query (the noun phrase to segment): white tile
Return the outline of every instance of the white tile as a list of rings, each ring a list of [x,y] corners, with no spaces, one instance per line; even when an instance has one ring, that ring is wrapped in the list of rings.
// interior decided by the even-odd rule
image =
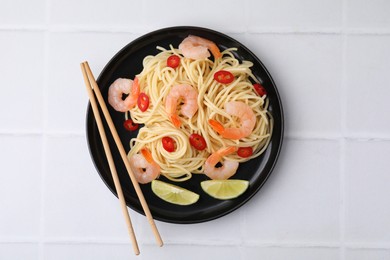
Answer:
[[[289,242],[305,241],[316,242],[339,242],[339,212],[340,201],[339,168],[339,145],[337,141],[293,140],[286,140],[281,155],[278,165],[268,181],[259,193],[244,206],[245,218],[243,233],[244,240],[257,243],[266,241]]]
[[[242,241],[241,232],[241,218],[242,211],[238,209],[233,212],[220,218],[207,222],[196,224],[181,225],[159,222],[157,224],[162,237],[169,243],[208,244],[218,243],[219,244],[238,244]],[[154,237],[144,232],[142,239],[150,244],[154,243]]]
[[[245,6],[242,1],[239,5],[236,0],[217,0],[213,1],[203,0],[197,0],[196,3],[190,3],[187,1],[176,0],[160,1],[147,0],[145,3],[145,12],[147,16],[145,24],[156,29],[165,27],[187,25],[204,27],[220,31],[224,33],[229,32],[243,32],[245,29]]]
[[[299,135],[315,134],[324,135],[340,135],[340,95],[339,95],[341,84],[341,40],[339,36],[327,35],[295,35],[291,34],[283,35],[252,35],[248,36],[247,43],[247,47],[251,49],[266,66],[273,78],[279,90],[284,107],[286,127],[286,134]]]
[[[85,132],[85,118],[88,100],[83,78],[80,67],[80,63],[87,60],[96,79],[104,66],[118,51],[135,38],[135,35],[126,34],[92,33],[52,33],[50,39],[49,81],[48,96],[48,127],[49,131],[68,131]]]
[[[44,24],[45,20],[45,7],[46,1],[44,0],[24,1],[26,0],[2,0],[0,3],[0,25],[40,25]]]
[[[380,249],[347,249],[345,255],[345,260],[386,260],[390,259],[390,250]]]
[[[85,137],[49,137],[47,144],[47,175],[45,179],[45,207],[44,211],[45,225],[44,229],[46,237],[53,238],[71,238],[82,239],[86,237],[112,239],[122,239],[127,242],[128,238],[127,231],[118,200],[109,190],[103,182],[94,167],[89,154]],[[142,230],[135,215],[140,215],[130,210],[130,214],[134,227],[140,227],[135,230],[137,235]]]
[[[347,116],[347,129],[349,134],[372,135],[384,135],[389,136],[390,128],[390,118],[386,115],[390,108],[388,100],[390,93],[389,83],[390,77],[388,70],[390,66],[390,36],[372,36],[366,35],[364,36],[348,36],[347,63],[347,104],[346,108]]]
[[[222,246],[216,245],[212,244],[206,245],[201,245],[193,244],[189,245],[183,244],[167,244],[160,248],[156,246],[143,247],[143,251],[141,253],[141,259],[149,260],[152,259],[170,260],[175,259],[198,260],[198,259],[211,260],[219,259],[234,260],[240,259],[240,249],[238,245],[226,245]]]
[[[37,136],[0,136],[0,144],[1,142],[0,157],[2,158],[0,180],[0,238],[35,238],[39,236],[40,224],[40,215],[41,205],[40,201],[41,187],[41,167],[42,161],[41,157],[42,153],[41,137]]]
[[[388,156],[390,153],[390,141],[382,142],[363,142],[349,141],[346,147],[346,161],[345,159],[346,178],[346,240],[354,242],[369,242],[373,243],[390,242],[390,210],[389,206],[390,202],[390,188],[389,190],[390,177],[389,173],[390,163]]]
[[[347,25],[352,28],[383,28],[390,29],[390,19],[389,15],[390,9],[390,2],[386,0],[355,0],[353,1],[347,1],[347,10],[346,14],[347,20]]]
[[[144,21],[144,14],[142,5],[142,1],[110,0],[97,1],[89,0],[71,0],[67,1],[57,0],[50,1],[50,20],[53,25],[91,25],[105,27],[114,25],[118,27],[127,26],[131,26],[135,27]]]
[[[311,260],[313,259],[320,260],[339,259],[339,248],[310,248],[278,247],[246,247],[242,250],[243,252],[243,259],[251,259],[274,260]]]
[[[113,245],[97,244],[44,244],[44,260],[67,260],[72,259],[76,260],[93,259],[95,260],[112,259],[118,260],[123,259],[130,259],[135,258],[131,245],[119,245],[111,244]]]
[[[1,244],[0,242],[0,259],[13,260],[18,260],[22,259],[27,260],[38,260],[39,258],[39,248],[38,244],[34,244],[14,243],[5,243]]]
[[[310,29],[315,30],[318,28],[332,28],[341,26],[342,8],[342,1],[334,0],[329,1],[313,0],[301,0],[293,1],[285,0],[267,1],[247,0],[248,25],[249,30],[267,30],[275,28],[286,28],[294,30]]]
[[[140,256],[135,256],[132,250],[132,248],[127,245],[103,245],[105,244],[94,245],[84,244],[76,245],[46,244],[44,250],[45,260],[65,260],[72,259],[76,260],[93,259],[98,260],[113,259],[117,260],[134,259],[159,259],[163,260],[182,259],[191,260],[206,259],[204,260],[221,259],[234,260],[239,259],[240,256],[238,247],[232,246],[209,246],[187,245],[176,245],[166,244],[162,247],[140,244]]]
[[[0,117],[2,121],[0,130],[9,131],[17,130],[28,131],[39,131],[42,127],[42,116],[43,112],[42,108],[43,82],[43,50],[44,44],[43,37],[43,33],[35,32],[6,32],[4,31],[0,33],[0,53],[1,89],[2,93],[0,96]]]

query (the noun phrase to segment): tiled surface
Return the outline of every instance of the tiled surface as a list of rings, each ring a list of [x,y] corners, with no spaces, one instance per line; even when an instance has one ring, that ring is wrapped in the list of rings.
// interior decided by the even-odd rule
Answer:
[[[178,25],[202,26],[221,31],[239,40],[252,50],[265,64],[279,88],[285,110],[286,134],[282,154],[274,173],[260,192],[240,209],[222,218],[206,223],[180,226],[156,221],[165,243],[163,248],[157,247],[145,218],[134,211],[130,212],[141,249],[140,259],[319,259],[362,260],[390,259],[390,191],[389,187],[390,121],[389,89],[390,3],[383,0],[279,1],[199,1],[192,3],[174,0],[164,1],[117,1],[5,0],[0,2],[0,77],[1,81],[0,110],[0,151],[2,170],[0,176],[0,259],[128,259],[134,257],[117,200],[100,180],[89,156],[85,135],[85,114],[87,98],[79,66],[80,61],[88,60],[96,76],[110,58],[127,43],[151,30]]]
[[[224,259],[231,260],[240,259],[240,250],[238,246],[215,246],[193,245],[181,245],[169,244],[164,246],[164,252],[162,253],[162,249],[156,246],[146,245],[142,247],[144,249],[140,256],[135,257],[130,255],[129,249],[128,245],[121,244],[113,245],[75,245],[53,244],[45,245],[44,251],[45,259],[50,260],[63,260],[72,259],[76,260],[91,259],[101,260],[108,259],[153,259],[157,258],[162,260],[181,259],[195,260],[200,259],[211,260],[218,259],[224,254]]]
[[[390,259],[390,250],[380,249],[348,249],[346,252],[346,260],[385,260]]]
[[[236,8],[237,2],[233,0],[223,1],[225,0],[214,0],[216,1],[201,0],[191,3],[187,1],[175,0],[170,0],[168,1],[145,1],[145,12],[149,15],[145,19],[145,24],[154,28],[152,29],[173,26],[177,26],[179,20],[181,25],[192,25],[204,27],[210,27],[211,20],[215,30],[234,32],[245,32],[245,24],[243,20],[247,19],[245,13],[245,8]],[[172,6],[172,11],[167,12],[163,11],[168,6]],[[218,15],[218,13],[222,11],[223,8],[223,15]],[[224,6],[230,6],[230,8],[224,8]]]
[[[317,260],[321,260],[338,259],[339,253],[338,248],[309,248],[301,247],[297,248],[291,247],[292,248],[269,247],[247,247],[243,252],[243,259],[253,259],[276,260],[287,260],[291,259],[308,260],[316,259]]]
[[[325,1],[317,0],[299,0],[295,1],[283,0],[278,0],[274,1],[261,1],[257,2],[251,1],[247,1],[248,27],[250,30],[255,32],[258,30],[271,29],[281,29],[304,30],[311,30],[315,28],[327,29],[330,28],[337,28],[341,25],[342,19],[342,1],[336,0]]]
[[[255,52],[269,70],[274,79],[282,96],[286,120],[286,133],[289,135],[315,135],[340,136],[340,102],[342,97],[338,94],[340,90],[342,77],[341,64],[342,41],[340,35],[282,34],[258,34],[250,38],[246,44],[249,48]]]
[[[46,2],[45,0],[28,1],[22,0],[2,0],[1,4],[0,13],[0,26],[8,26],[12,25],[15,26],[24,25],[35,26],[44,24],[45,20]]]
[[[48,2],[49,10],[50,23],[54,25],[64,25],[65,27],[71,25],[77,25],[108,26],[128,26],[133,24],[137,24],[144,19],[144,10],[142,6],[142,1],[126,1],[116,0],[112,1],[108,0],[97,1],[89,0],[84,0],[80,1],[74,0],[67,1],[59,0],[52,0]]]
[[[356,0],[354,1],[347,1],[347,6],[346,10],[347,18],[347,23],[348,27],[353,28],[378,30],[379,29],[390,29],[390,18],[388,14],[390,10],[390,3],[385,0],[377,0],[369,1],[369,5],[368,2],[364,0]]]
[[[284,145],[284,149],[281,159],[282,163],[277,168],[263,191],[246,205],[245,221],[243,227],[243,238],[254,243],[271,241],[290,242],[339,242],[339,202],[340,198],[339,171],[339,164],[340,148],[337,141],[305,141],[287,140]]]
[[[42,181],[42,137],[33,135],[31,136],[15,136],[1,135],[0,140],[1,146],[0,153],[2,167],[0,178],[1,187],[0,192],[0,239],[35,239],[39,238],[40,230],[40,208]]]
[[[48,137],[46,148],[47,156],[47,163],[44,192],[45,199],[44,212],[45,223],[44,234],[48,237],[55,238],[92,237],[104,238],[108,236],[115,238],[126,237],[126,231],[121,213],[118,209],[118,202],[100,179],[95,171],[89,156],[85,138],[80,136],[72,138],[71,137]]]
[[[47,100],[49,109],[48,111],[47,126],[49,131],[58,132],[75,132],[79,133],[84,132],[85,126],[85,116],[88,99],[83,79],[80,68],[79,63],[87,59],[96,78],[104,66],[116,52],[129,42],[135,39],[136,35],[120,33],[116,34],[104,33],[79,33],[57,32],[51,34],[49,42],[48,75]],[[67,105],[71,99],[72,106]],[[70,78],[69,75],[75,75]],[[96,44],[91,45],[92,42]]]
[[[390,209],[388,201],[390,177],[389,173],[390,163],[388,156],[390,153],[390,141],[382,142],[374,142],[348,141],[346,145],[346,205],[346,237],[347,241],[358,242],[390,242],[390,221]]]
[[[0,259],[15,260],[25,259],[34,260],[39,260],[39,247],[37,243],[1,243],[0,246]]]
[[[0,64],[2,92],[0,96],[0,117],[2,121],[0,128],[2,132],[38,132],[42,131],[43,117],[42,113],[44,109],[42,104],[43,100],[44,52],[44,36],[42,32],[29,31],[22,33],[11,31],[0,31],[0,40],[1,44],[0,53],[1,60]]]
[[[63,260],[72,259],[76,260],[89,259],[129,259],[129,247],[125,245],[121,244],[117,245],[108,245],[84,244],[80,245],[76,244],[46,244],[44,247],[44,259],[51,260]]]
[[[390,118],[384,115],[388,112],[389,105],[388,101],[382,97],[390,95],[389,81],[390,77],[388,70],[390,66],[390,35],[372,35],[368,36],[360,35],[353,35],[348,37],[347,42],[346,64],[347,68],[347,93],[354,92],[354,95],[348,95],[346,102],[346,111],[347,115],[346,120],[347,129],[348,133],[354,136],[369,135],[370,133],[381,136],[387,136],[390,132]],[[354,75],[360,75],[356,78]]]

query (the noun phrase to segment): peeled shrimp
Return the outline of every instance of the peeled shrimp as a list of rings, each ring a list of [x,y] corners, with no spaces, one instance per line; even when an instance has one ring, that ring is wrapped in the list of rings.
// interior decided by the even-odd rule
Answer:
[[[143,149],[140,154],[135,154],[131,156],[129,160],[130,164],[130,166],[138,182],[142,184],[148,183],[155,179],[159,176],[160,172],[160,166],[156,163],[154,161],[148,149]]]
[[[197,99],[198,93],[194,88],[189,85],[181,84],[183,85],[176,85],[172,87],[166,98],[165,109],[168,114],[171,121],[176,127],[180,127],[181,123],[178,115],[177,114],[177,107],[179,99],[182,99],[184,104],[181,107],[181,112],[185,117],[191,118],[195,114],[198,109]]]
[[[215,59],[222,57],[222,55],[218,47],[215,43],[211,41],[197,36],[190,35],[184,39],[179,46],[179,49],[186,58],[195,59],[204,59],[210,57],[210,54],[208,50],[210,50],[213,55]]]
[[[256,121],[256,117],[252,109],[246,104],[242,102],[238,101],[233,101],[225,103],[225,111],[230,115],[238,117],[242,126],[238,128],[224,128],[222,124],[215,120],[210,119],[209,122],[213,129],[221,135],[222,137],[230,139],[239,139],[244,138],[250,135],[254,128]]]
[[[224,156],[228,155],[236,151],[236,147],[226,147],[228,148],[223,148],[214,153],[209,156],[205,163],[204,173],[210,178],[216,180],[222,180],[227,179],[234,175],[236,172],[239,165],[239,163],[234,161],[225,160],[222,166],[218,168],[215,167],[217,163],[221,161],[223,157]]]
[[[129,110],[134,107],[137,103],[138,97],[140,90],[137,76],[134,81],[129,79],[123,78],[119,78],[113,82],[109,88],[108,95],[108,101],[111,106],[116,110],[120,112],[125,112]],[[122,98],[123,94],[130,94],[123,100]]]

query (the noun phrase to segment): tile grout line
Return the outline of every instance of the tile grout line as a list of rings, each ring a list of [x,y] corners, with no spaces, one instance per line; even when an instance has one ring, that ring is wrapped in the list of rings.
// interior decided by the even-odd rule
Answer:
[[[341,80],[340,117],[340,127],[342,135],[344,137],[346,136],[347,128],[346,124],[347,114],[347,70],[347,35],[348,35],[346,27],[347,27],[347,12],[348,0],[342,0],[342,19],[341,50],[342,48],[341,57]],[[346,260],[346,245],[345,241],[346,223],[346,179],[346,169],[345,165],[346,155],[346,138],[343,138],[340,141],[340,160],[339,164],[340,166],[339,170],[340,192],[340,210],[339,214],[340,220],[339,224],[340,232],[340,260]]]
[[[44,50],[43,73],[43,83],[42,104],[43,108],[42,115],[43,120],[42,131],[42,155],[41,162],[42,160],[41,179],[41,185],[40,192],[41,190],[40,213],[40,221],[39,225],[40,227],[38,255],[39,260],[44,260],[45,230],[45,193],[47,166],[47,160],[46,158],[47,152],[48,112],[48,103],[49,73],[48,71],[49,67],[49,59],[50,33],[49,29],[50,21],[50,0],[45,0],[45,22],[46,26],[43,32],[44,34]]]
[[[115,25],[101,26],[81,25],[63,24],[51,25],[48,23],[45,25],[30,25],[26,24],[18,25],[0,25],[0,31],[24,31],[28,32],[30,31],[37,32],[35,31],[46,32],[46,31],[53,32],[78,33],[82,32],[87,33],[130,33],[137,34],[149,32],[149,30],[154,30],[152,26],[151,28],[137,26],[133,27],[129,26],[123,26]],[[256,30],[251,29],[246,25],[243,30],[241,29],[237,30],[235,29],[226,31],[225,33],[233,33],[264,34],[294,34],[298,35],[303,34],[328,34],[345,35],[343,34],[352,35],[383,35],[387,36],[390,35],[390,29],[360,28],[345,28],[341,29],[333,28],[311,28],[295,29],[286,27],[284,28],[263,28]]]
[[[339,187],[340,193],[340,206],[339,213],[340,221],[339,219],[340,237],[340,254],[341,260],[344,260],[345,258],[346,245],[345,241],[346,223],[346,180],[345,182],[346,176],[346,169],[345,165],[346,155],[346,140],[341,138],[340,143],[340,157],[339,167],[340,165],[339,171],[340,177],[339,175],[340,189]]]
[[[340,248],[339,243],[335,242],[320,242],[304,241],[286,242],[274,240],[266,241],[246,241],[242,244],[238,244],[234,241],[218,241],[212,240],[182,242],[180,241],[173,240],[169,241],[169,245],[190,245],[213,246],[227,246],[248,247],[273,248]],[[128,246],[128,239],[104,239],[92,237],[90,238],[86,237],[82,238],[68,237],[46,237],[43,241],[44,244],[57,245],[121,245]],[[345,248],[356,249],[369,249],[390,250],[390,243],[386,242],[381,243],[371,242],[345,242]],[[37,240],[34,238],[26,238],[0,238],[0,244],[37,244]],[[146,242],[142,244],[153,246],[156,244],[152,242]]]
[[[45,52],[44,57],[45,55],[44,62],[44,72],[43,103],[42,101],[43,107],[43,122],[42,145],[42,152],[41,156],[42,156],[41,160],[42,164],[41,174],[41,178],[40,197],[41,195],[40,204],[40,228],[39,251],[39,259],[43,259],[44,234],[44,212],[45,196],[44,198],[45,192],[45,179],[47,170],[46,165],[47,159],[46,161],[47,149],[47,136],[46,132],[47,126],[47,113],[46,109],[47,105],[47,95],[45,90],[47,89],[46,84],[47,86],[47,75],[46,71],[47,67],[47,57],[46,51],[48,38],[48,34],[49,33],[45,32],[44,40]]]

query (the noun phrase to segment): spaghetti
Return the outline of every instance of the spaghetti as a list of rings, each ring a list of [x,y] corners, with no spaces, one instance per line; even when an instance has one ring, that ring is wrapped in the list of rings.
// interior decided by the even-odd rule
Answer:
[[[235,47],[221,51],[222,57],[214,59],[192,59],[184,57],[179,49],[170,46],[169,50],[158,46],[157,48],[160,52],[154,56],[146,56],[143,61],[143,70],[137,77],[141,91],[149,97],[149,108],[143,112],[136,105],[124,114],[127,120],[130,116],[134,123],[145,124],[139,131],[138,136],[130,141],[130,150],[128,154],[129,158],[138,153],[145,147],[149,150],[153,159],[160,167],[162,175],[173,181],[184,181],[190,179],[193,174],[200,174],[204,172],[205,162],[210,155],[223,147],[252,147],[254,153],[244,159],[236,153],[228,154],[225,159],[238,162],[244,162],[257,157],[263,153],[267,147],[272,134],[273,124],[273,119],[268,110],[268,100],[265,95],[261,96],[256,93],[253,84],[261,82],[252,74],[251,68],[253,64],[248,61],[240,61],[234,57]],[[181,84],[190,85],[196,90],[198,94],[196,102],[198,106],[197,112],[190,118],[183,116],[178,105],[177,113],[181,122],[179,129],[173,125],[166,110],[165,104],[168,94],[173,87]],[[256,120],[252,131],[248,136],[238,139],[224,138],[207,122],[211,119],[216,121],[226,128],[241,128],[240,119],[226,112],[225,104],[231,101],[244,103],[253,110]],[[207,147],[201,151],[195,149],[190,145],[189,136],[195,133],[201,135],[205,140]],[[228,71],[234,75],[234,80],[228,84],[222,84],[214,79],[214,74],[220,70]],[[165,151],[161,139],[166,136],[172,138],[176,144],[175,150],[171,152]],[[180,57],[180,65],[176,68],[167,67],[167,59],[174,54]]]

